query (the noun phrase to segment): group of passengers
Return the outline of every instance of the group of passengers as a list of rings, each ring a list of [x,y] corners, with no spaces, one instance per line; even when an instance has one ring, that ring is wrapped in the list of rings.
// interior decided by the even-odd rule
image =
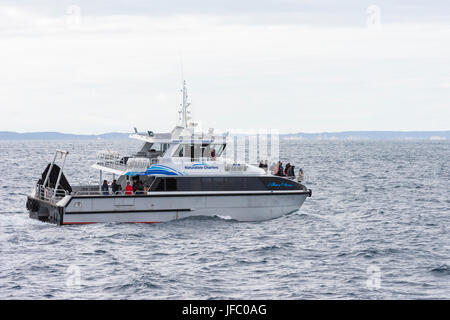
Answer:
[[[273,166],[273,174],[277,176],[284,176],[291,179],[295,179],[295,166],[290,164],[291,163],[287,163],[285,167],[283,169],[283,165],[281,161],[277,161],[279,162]],[[303,179],[303,171],[301,167],[298,172],[298,182],[301,182]]]
[[[120,184],[117,184],[117,180],[116,182],[115,178],[111,184],[111,190],[112,194],[115,194],[119,193],[122,189]],[[104,195],[109,195],[109,188],[108,181],[106,180],[104,180],[102,186],[101,185],[101,190]]]
[[[135,194],[144,194],[149,191],[149,187],[148,185],[144,187],[144,185],[142,181],[140,180],[138,176],[134,176],[136,177],[133,177],[132,190]],[[129,183],[128,181],[127,185],[127,187]]]
[[[149,191],[149,187],[148,185],[144,187],[144,185],[142,181],[140,181],[139,177],[133,177],[132,185],[128,180],[126,185],[124,194],[126,195],[139,194],[144,194]],[[117,180],[116,182],[115,178],[111,184],[111,191],[113,195],[117,194],[121,194],[122,188],[120,184],[117,184]],[[105,195],[109,195],[109,188],[108,181],[104,180],[102,185],[101,188],[101,192]]]
[[[293,166],[289,163],[287,163],[285,167],[283,167],[283,163],[280,161],[277,162],[279,163],[275,166],[274,167],[274,175],[281,176],[285,176],[289,178],[295,178],[295,175],[294,170],[295,166]]]
[[[261,160],[259,164],[259,168],[262,168],[266,170],[267,172],[268,165],[267,160]]]

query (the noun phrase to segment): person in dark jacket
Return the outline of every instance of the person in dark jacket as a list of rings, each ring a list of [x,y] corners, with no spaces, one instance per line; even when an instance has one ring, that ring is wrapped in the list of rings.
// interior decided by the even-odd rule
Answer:
[[[283,166],[281,161],[279,161],[278,166],[278,176],[284,176],[284,173]]]
[[[290,166],[288,170],[287,171],[287,176],[290,178],[294,179],[295,177],[295,166]]]
[[[288,171],[291,165],[289,164],[291,163],[287,163],[285,168],[284,171],[284,176],[288,176]]]
[[[109,193],[109,188],[107,180],[104,180],[104,181],[101,187],[101,191],[103,192],[103,195],[108,195]]]
[[[142,182],[143,181],[138,181],[135,192],[137,194],[144,194],[144,186]]]
[[[121,187],[118,183],[117,185],[117,181],[114,179],[111,185],[112,193],[113,194],[115,194],[121,191]]]
[[[138,177],[136,175],[134,178],[133,176],[133,181],[132,186],[134,194],[137,190],[139,181],[140,181]]]

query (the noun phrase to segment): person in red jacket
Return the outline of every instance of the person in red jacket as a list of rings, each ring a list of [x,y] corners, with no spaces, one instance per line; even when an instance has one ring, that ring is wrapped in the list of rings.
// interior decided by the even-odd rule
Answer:
[[[133,193],[133,187],[131,186],[129,181],[128,181],[126,186],[125,189],[125,194],[128,195],[132,195]]]

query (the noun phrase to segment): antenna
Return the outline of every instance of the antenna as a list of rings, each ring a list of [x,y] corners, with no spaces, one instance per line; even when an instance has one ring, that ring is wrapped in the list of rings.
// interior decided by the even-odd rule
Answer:
[[[190,105],[191,104],[187,101],[188,97],[186,85],[186,81],[184,79],[183,81],[182,93],[183,97],[182,101],[181,118],[181,123],[186,129],[188,126],[188,117],[189,111],[187,110]]]

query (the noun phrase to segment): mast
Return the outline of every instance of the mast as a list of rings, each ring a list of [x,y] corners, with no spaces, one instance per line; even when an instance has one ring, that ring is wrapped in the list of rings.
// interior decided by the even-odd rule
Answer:
[[[186,81],[184,79],[183,81],[182,94],[183,96],[181,108],[180,112],[181,114],[181,125],[185,128],[189,127],[188,126],[188,120],[191,118],[187,115],[191,112],[188,111],[188,106],[189,108],[190,104],[187,99],[188,99],[188,97],[186,85]]]

